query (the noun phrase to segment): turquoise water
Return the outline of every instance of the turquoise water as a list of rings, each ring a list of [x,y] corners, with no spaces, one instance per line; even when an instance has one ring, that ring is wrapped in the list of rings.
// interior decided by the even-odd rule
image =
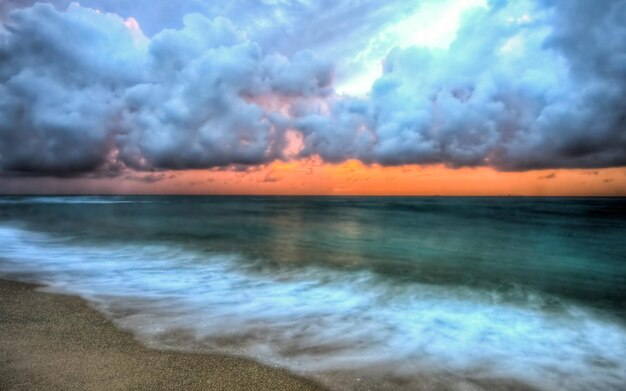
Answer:
[[[507,379],[536,388],[550,390],[624,389],[626,378],[626,199],[609,198],[536,198],[216,197],[4,197],[0,198],[0,276],[44,282],[55,290],[81,295],[123,327],[133,331],[145,344],[183,350],[220,351],[240,354],[309,374],[348,373],[355,381],[342,383],[342,387],[358,388],[361,380],[375,372],[403,380],[393,386],[411,388],[422,376],[461,377],[476,386],[489,379]]]

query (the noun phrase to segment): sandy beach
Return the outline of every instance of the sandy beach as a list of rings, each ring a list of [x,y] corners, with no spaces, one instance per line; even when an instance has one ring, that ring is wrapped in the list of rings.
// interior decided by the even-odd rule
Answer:
[[[116,329],[111,322],[89,307],[79,298],[35,291],[35,285],[0,280],[0,390],[148,390],[167,389],[206,390],[317,390],[322,389],[312,381],[295,376],[284,370],[267,367],[252,361],[239,358],[211,355],[187,354],[147,349],[134,340],[131,334]]]

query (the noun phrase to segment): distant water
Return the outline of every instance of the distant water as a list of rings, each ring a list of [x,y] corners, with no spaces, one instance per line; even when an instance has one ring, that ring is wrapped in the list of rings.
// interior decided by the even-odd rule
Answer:
[[[0,197],[0,276],[42,282],[54,290],[78,294],[149,345],[189,351],[216,351],[240,354],[311,375],[339,388],[380,387],[412,389],[432,385],[452,389],[508,388],[512,384],[547,390],[626,390],[626,199],[592,198],[446,198],[224,197],[154,197]]]

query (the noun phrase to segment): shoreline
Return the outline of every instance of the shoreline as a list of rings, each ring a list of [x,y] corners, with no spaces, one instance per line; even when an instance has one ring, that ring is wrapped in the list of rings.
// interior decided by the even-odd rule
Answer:
[[[536,391],[532,387],[512,379],[483,378],[473,379],[451,373],[443,374],[420,373],[411,378],[398,377],[374,367],[367,373],[344,371],[329,371],[324,373],[322,384],[284,369],[272,367],[249,358],[213,353],[193,353],[148,347],[139,342],[130,331],[117,328],[111,321],[78,296],[37,290],[45,285],[0,278],[0,390],[148,390],[275,391],[317,391],[333,389],[370,390],[441,390],[464,389],[476,391],[498,390],[521,391]]]
[[[130,333],[116,328],[113,323],[88,305],[83,299],[77,297],[37,291],[38,285],[0,279],[0,389],[7,390],[43,389],[52,390],[82,389],[87,390],[166,389],[213,390],[324,390],[321,386],[309,379],[303,378],[282,369],[269,367],[249,359],[221,355],[184,353],[151,349],[140,344]]]

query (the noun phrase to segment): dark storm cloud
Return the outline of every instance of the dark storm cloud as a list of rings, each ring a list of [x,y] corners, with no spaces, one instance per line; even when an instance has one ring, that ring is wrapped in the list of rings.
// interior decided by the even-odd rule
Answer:
[[[50,7],[41,5],[33,8],[12,13],[12,21],[4,27],[8,30],[0,37],[0,164],[4,170],[13,171],[68,173],[93,170],[104,163],[114,144],[113,131],[116,127],[125,89],[142,78],[141,39],[125,26],[122,20],[112,15],[103,15],[76,7],[67,13],[59,13]]]
[[[36,172],[61,175],[95,170],[107,165],[115,167],[120,163],[135,169],[171,168],[177,169],[264,163],[281,157],[284,141],[281,115],[264,110],[254,99],[268,94],[308,97],[326,94],[332,79],[332,66],[309,52],[297,52],[291,60],[279,55],[264,55],[259,46],[225,18],[210,19],[198,14],[187,15],[181,30],[165,30],[148,40],[137,28],[134,20],[124,20],[112,14],[104,14],[74,5],[65,12],[60,12],[47,5],[40,4],[28,9],[14,11],[2,37],[0,53],[0,164],[5,171]]]
[[[172,8],[170,2],[86,1],[81,5],[102,8],[102,12],[62,2],[7,12],[29,3],[13,0],[0,7],[5,26],[0,35],[0,167],[4,172],[63,175],[82,173],[121,173],[128,167],[139,170],[200,168],[262,164],[284,157],[287,128],[303,134],[302,157],[318,155],[330,163],[353,159],[386,165],[441,163],[450,166],[492,166],[502,170],[573,167],[592,168],[626,165],[626,2],[615,0],[585,1],[492,1],[487,9],[475,9],[465,15],[455,40],[448,49],[394,48],[383,60],[383,73],[365,97],[344,96],[333,93],[333,64],[346,74],[345,64],[357,65],[354,56],[376,31],[410,11],[409,2],[234,1],[220,7],[205,1],[191,1]],[[269,99],[286,101],[286,111],[265,103]],[[129,18],[136,14],[142,30]]]

